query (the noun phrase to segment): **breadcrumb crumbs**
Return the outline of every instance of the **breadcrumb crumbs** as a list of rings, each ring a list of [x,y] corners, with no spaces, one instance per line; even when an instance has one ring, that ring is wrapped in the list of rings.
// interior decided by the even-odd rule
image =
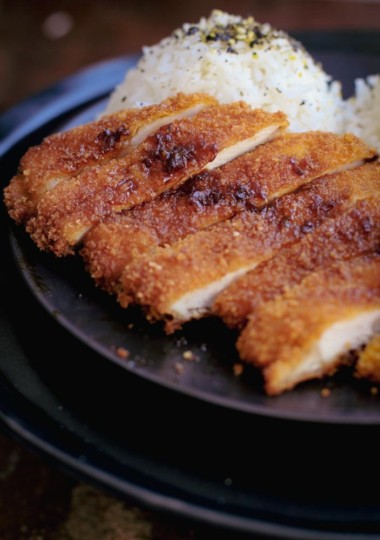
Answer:
[[[236,377],[241,376],[244,370],[244,368],[242,364],[240,363],[235,363],[233,366],[233,372]]]
[[[321,392],[321,396],[325,398],[330,396],[331,394],[331,390],[329,388],[325,387],[323,388],[322,388]]]
[[[116,353],[119,358],[124,359],[128,358],[130,353],[129,352],[128,350],[123,347],[119,347],[116,349]]]
[[[184,359],[188,361],[192,361],[195,360],[195,356],[193,352],[189,350],[185,351],[182,355]]]

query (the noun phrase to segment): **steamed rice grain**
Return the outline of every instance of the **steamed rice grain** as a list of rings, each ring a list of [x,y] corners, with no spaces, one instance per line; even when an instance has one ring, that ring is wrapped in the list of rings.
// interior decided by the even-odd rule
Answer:
[[[376,74],[363,79],[355,79],[355,95],[347,101],[345,111],[344,130],[352,132],[380,151],[380,77]]]

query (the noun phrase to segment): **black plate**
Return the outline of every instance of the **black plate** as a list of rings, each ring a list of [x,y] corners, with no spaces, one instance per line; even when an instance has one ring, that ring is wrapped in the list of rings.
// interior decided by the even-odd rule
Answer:
[[[211,524],[286,538],[370,538],[380,533],[378,495],[368,493],[361,468],[350,471],[349,485],[341,454],[357,462],[365,454],[351,452],[353,438],[359,436],[366,446],[365,461],[360,467],[368,465],[380,421],[379,400],[365,383],[353,382],[349,373],[343,372],[332,381],[306,384],[273,400],[264,396],[259,375],[253,370],[246,370],[242,378],[232,376],[232,367],[237,358],[234,349],[234,336],[217,321],[200,321],[189,325],[179,334],[166,338],[159,327],[149,326],[137,310],[122,311],[113,300],[94,287],[78,259],[59,260],[39,252],[22,232],[12,228],[8,241],[4,234],[6,219],[3,211],[1,277],[4,294],[0,323],[0,417],[8,428],[61,463],[112,490],[149,505]],[[2,176],[5,185],[13,175],[23,151],[49,133],[92,119],[104,105],[105,97],[135,59],[121,59],[90,68],[18,106],[0,119],[0,132],[6,135],[0,146]],[[377,34],[301,35],[330,73],[343,80],[348,94],[353,77],[380,71]],[[299,457],[306,453],[313,466],[306,476],[300,470]],[[118,346],[127,348],[131,355],[124,361],[115,353]],[[182,353],[190,349],[199,360],[191,362],[183,360]],[[327,384],[331,390],[330,398],[321,397],[321,388]],[[324,463],[324,476],[315,473],[317,463]],[[356,53],[348,48],[352,42],[358,43]],[[328,484],[328,490],[322,498],[319,490]]]

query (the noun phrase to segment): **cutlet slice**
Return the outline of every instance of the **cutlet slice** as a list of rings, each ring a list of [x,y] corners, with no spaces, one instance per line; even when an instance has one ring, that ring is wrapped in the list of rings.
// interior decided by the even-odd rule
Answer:
[[[120,282],[122,289],[118,296],[120,303],[125,306],[130,302],[136,302],[146,307],[150,318],[166,318],[166,331],[171,331],[187,320],[201,317],[208,313],[216,296],[234,280],[273,256],[281,249],[297,241],[323,223],[324,220],[337,214],[343,206],[363,198],[368,191],[367,184],[378,179],[380,165],[372,163],[361,166],[359,174],[355,169],[320,178],[304,186],[296,192],[285,195],[260,210],[243,211],[232,219],[215,225],[187,237],[170,246],[157,248],[154,252],[137,258],[125,268]]]
[[[345,361],[345,355],[365,344],[380,328],[380,254],[375,254],[342,261],[311,274],[298,285],[271,301],[260,305],[254,313],[238,339],[237,348],[242,359],[257,366],[263,370],[266,392],[270,395],[275,395],[293,388],[300,382],[330,374]]]
[[[380,250],[380,173],[376,181],[368,184],[368,188],[373,188],[375,192],[367,199],[354,202],[351,208],[342,208],[341,214],[325,222],[313,232],[305,236],[298,242],[283,249],[271,259],[261,264],[255,269],[236,280],[217,297],[212,308],[213,314],[222,318],[229,327],[243,327],[249,316],[253,312],[263,303],[271,300],[302,281],[311,272],[316,271],[339,260],[351,258],[370,251]]]
[[[356,166],[365,160],[374,157],[374,151],[353,135],[339,136],[331,133],[317,132],[302,133],[287,133],[241,156],[221,167],[195,176],[176,188],[165,193],[151,201],[114,216],[92,228],[85,238],[82,253],[89,271],[98,284],[110,292],[115,290],[124,267],[138,254],[147,252],[157,246],[172,243],[190,234],[231,217],[249,205],[258,207],[325,174]]]
[[[183,182],[191,176],[205,170],[211,170],[264,142],[274,138],[288,124],[284,113],[269,113],[251,108],[242,102],[208,107],[192,117],[175,121],[162,127],[123,158],[112,160],[103,165],[95,166],[66,182],[62,182],[44,196],[39,203],[37,216],[29,221],[27,229],[40,248],[50,250],[59,255],[68,254],[92,226],[111,214],[119,212],[156,197],[161,193]]]
[[[198,93],[189,95],[180,93],[158,104],[138,109],[125,110],[103,117],[99,120],[76,127],[68,131],[54,134],[46,138],[40,145],[30,148],[20,161],[20,171],[11,181],[5,192],[5,201],[11,216],[19,223],[23,223],[36,212],[37,204],[44,194],[52,189],[61,182],[76,176],[86,168],[116,158],[120,158],[151,134],[162,126],[175,120],[191,116],[206,107],[217,103],[215,99],[205,94]]]
[[[363,350],[359,351],[356,366],[355,375],[359,378],[363,378],[368,379],[376,383],[380,383],[380,327],[379,329],[379,333],[374,336],[365,347]]]

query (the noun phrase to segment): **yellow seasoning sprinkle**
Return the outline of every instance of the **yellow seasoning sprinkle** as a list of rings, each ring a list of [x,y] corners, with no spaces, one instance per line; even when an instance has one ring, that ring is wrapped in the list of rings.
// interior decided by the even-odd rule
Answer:
[[[195,359],[195,356],[192,351],[188,350],[189,351],[185,351],[182,356],[183,356],[184,359],[188,361],[191,361]]]

